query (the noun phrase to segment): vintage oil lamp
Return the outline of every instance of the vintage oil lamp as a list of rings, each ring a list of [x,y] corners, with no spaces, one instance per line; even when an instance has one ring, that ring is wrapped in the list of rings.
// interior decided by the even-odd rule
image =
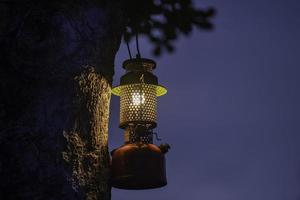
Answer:
[[[151,72],[156,68],[156,64],[153,60],[136,57],[138,58],[130,59],[123,62],[123,68],[127,71],[121,78],[120,85],[112,89],[112,93],[120,97],[120,122],[119,127],[125,130],[124,136],[126,142],[122,146],[112,151],[112,161],[111,165],[112,173],[112,186],[117,188],[126,189],[147,189],[161,187],[167,185],[166,175],[165,158],[164,154],[168,151],[170,145],[164,144],[157,147],[153,142],[153,130],[157,125],[156,121],[157,115],[157,97],[166,94],[166,88],[158,84],[158,78]]]

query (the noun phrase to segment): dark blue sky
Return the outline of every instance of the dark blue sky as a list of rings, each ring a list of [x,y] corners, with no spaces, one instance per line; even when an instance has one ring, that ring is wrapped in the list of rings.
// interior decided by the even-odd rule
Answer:
[[[176,43],[177,49],[175,53],[156,59],[158,67],[155,73],[159,76],[160,83],[168,87],[168,95],[159,98],[158,112],[159,116],[157,132],[172,148],[167,155],[167,164],[168,186],[153,190],[131,191],[112,189],[113,200],[166,200],[290,200],[300,200],[300,67],[300,0],[294,0],[234,0],[203,0],[194,2],[198,6],[213,6],[219,11],[214,21],[216,28],[213,32],[194,31],[190,38],[182,38]],[[118,128],[119,112],[119,98],[113,97],[111,105],[110,136],[110,150],[123,144],[123,131]],[[116,61],[116,75],[113,83],[118,85],[120,76],[123,72],[121,62],[128,57],[124,44],[120,49]],[[142,56],[153,58],[149,51],[150,43],[143,39],[141,46]]]

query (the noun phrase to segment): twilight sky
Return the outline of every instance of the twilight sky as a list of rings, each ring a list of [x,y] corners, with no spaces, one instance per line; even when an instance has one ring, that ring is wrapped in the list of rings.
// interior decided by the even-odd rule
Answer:
[[[176,42],[176,53],[156,58],[158,66],[155,72],[160,82],[168,88],[168,95],[159,98],[158,107],[158,126],[156,130],[163,141],[171,144],[171,150],[166,156],[168,185],[162,189],[132,191],[112,189],[113,200],[225,200],[300,200],[300,63],[300,0],[295,0],[199,0],[194,2],[199,7],[212,6],[217,9],[217,15],[214,20],[215,30],[211,32],[199,31],[195,30],[189,38],[182,38]],[[123,144],[123,131],[118,128],[119,114],[119,98],[113,96],[111,106],[110,133],[110,150]],[[122,61],[128,58],[126,47],[122,45],[115,60],[116,70],[114,85],[119,84],[119,78],[124,72],[121,67]],[[152,58],[149,41],[142,40],[140,47],[143,57]]]

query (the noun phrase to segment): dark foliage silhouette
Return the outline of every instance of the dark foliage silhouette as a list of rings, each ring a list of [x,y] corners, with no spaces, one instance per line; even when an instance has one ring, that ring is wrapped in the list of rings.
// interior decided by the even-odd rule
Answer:
[[[179,35],[188,35],[194,27],[208,30],[212,28],[211,19],[214,13],[213,9],[199,10],[193,7],[191,1],[185,0],[163,0],[159,1],[145,0],[114,1],[96,0],[12,0],[8,1],[0,1],[0,141],[0,199],[97,199],[110,200],[109,169],[109,155],[107,141],[110,92],[114,71],[114,59],[120,45],[123,35],[126,41],[130,41],[137,33],[142,34],[149,38],[155,55],[159,55],[166,50],[171,53],[174,48],[174,43]]]

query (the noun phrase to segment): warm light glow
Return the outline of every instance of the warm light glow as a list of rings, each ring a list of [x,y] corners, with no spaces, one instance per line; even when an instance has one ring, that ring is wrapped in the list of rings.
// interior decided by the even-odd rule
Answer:
[[[137,106],[138,106],[145,103],[145,95],[143,93],[141,94],[137,92],[133,92],[132,95],[132,105]]]
[[[120,122],[121,126],[126,127],[128,123],[132,123],[155,124],[156,122],[157,99],[156,92],[156,85],[146,84],[128,84],[123,86],[120,92]]]
[[[156,87],[156,96],[162,96],[166,94],[167,93],[167,89],[164,87],[160,85],[152,85]],[[112,90],[112,94],[117,95],[115,96],[120,96],[121,92],[121,88],[125,86],[116,86],[118,87],[114,87]]]

